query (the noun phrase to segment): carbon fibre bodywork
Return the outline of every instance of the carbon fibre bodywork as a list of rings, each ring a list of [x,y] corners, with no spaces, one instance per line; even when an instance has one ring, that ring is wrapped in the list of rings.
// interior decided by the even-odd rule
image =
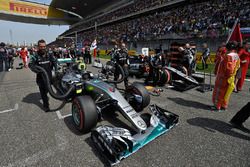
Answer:
[[[82,121],[83,116],[78,119],[78,112],[83,112],[84,118],[86,113],[98,113],[100,116],[108,106],[112,106],[112,110],[120,112],[124,117],[127,120],[132,124],[134,131],[119,127],[113,127],[106,125],[100,126],[95,129],[96,124],[90,128],[83,130],[90,130],[94,128],[91,133],[92,140],[100,151],[108,160],[111,165],[118,163],[123,159],[129,156],[159,136],[165,133],[175,125],[178,123],[179,116],[155,105],[150,105],[148,113],[141,114],[141,110],[149,105],[150,101],[150,96],[144,86],[138,83],[134,83],[126,88],[124,93],[122,93],[112,84],[105,82],[105,78],[98,75],[94,75],[90,72],[79,70],[72,65],[70,69],[64,70],[61,80],[62,89],[66,90],[73,85],[77,88],[72,93],[70,98],[75,99],[86,96],[91,97],[91,102],[93,99],[93,107],[97,110],[88,110],[85,108],[86,101],[81,102],[86,111],[80,108],[79,111],[72,111],[73,121],[77,122],[76,125],[80,124],[79,121]],[[69,63],[69,60],[62,60],[61,63]],[[133,105],[135,104],[141,104],[138,108]],[[86,118],[85,123],[91,119]],[[72,103],[74,103],[74,99]]]
[[[105,157],[112,166],[118,163],[123,159],[129,156],[134,153],[147,144],[165,133],[178,123],[179,118],[178,115],[163,109],[155,105],[150,105],[149,107],[151,115],[147,121],[149,121],[147,129],[142,133],[137,133],[132,135],[129,130],[123,128],[117,127],[113,127],[105,125],[97,127],[94,131],[92,131],[91,137],[95,145],[98,149]]]

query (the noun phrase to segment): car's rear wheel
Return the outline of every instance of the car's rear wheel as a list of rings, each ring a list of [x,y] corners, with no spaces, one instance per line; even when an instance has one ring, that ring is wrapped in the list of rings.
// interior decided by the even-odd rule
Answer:
[[[168,83],[169,83],[171,76],[170,78],[170,74],[168,70],[167,69],[163,69],[163,71],[161,73],[160,78],[158,84],[159,86],[163,86]]]

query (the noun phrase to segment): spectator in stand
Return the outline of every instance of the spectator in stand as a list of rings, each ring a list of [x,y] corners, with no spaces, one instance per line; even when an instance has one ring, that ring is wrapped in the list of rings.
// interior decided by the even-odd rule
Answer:
[[[111,22],[115,19],[121,19],[121,22],[104,25],[97,30],[99,35],[97,40],[100,45],[104,45],[113,44],[114,41],[120,41],[133,43],[136,47],[137,41],[144,41],[150,39],[166,38],[168,35],[179,36],[186,38],[211,38],[213,39],[227,36],[230,28],[232,27],[237,17],[241,20],[241,25],[246,27],[250,25],[250,14],[249,10],[250,2],[246,1],[228,0],[206,1],[192,3],[169,10],[163,10],[155,12],[155,13],[139,15],[138,17],[129,19],[130,18],[124,19],[124,17],[155,7],[168,3],[168,0],[158,0],[154,1],[150,0],[142,1],[144,0],[135,0],[133,3],[120,9],[120,8],[112,12],[103,15],[97,18],[90,19],[77,27],[68,31],[75,31],[93,26],[95,22],[100,23]],[[95,31],[91,30],[87,30],[79,34],[79,38],[83,41],[87,39],[94,39],[96,35]],[[64,39],[64,43],[69,43],[68,39]]]

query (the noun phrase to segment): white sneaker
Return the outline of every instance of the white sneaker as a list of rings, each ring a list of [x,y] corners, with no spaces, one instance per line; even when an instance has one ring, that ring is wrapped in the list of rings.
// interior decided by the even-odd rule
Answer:
[[[11,71],[11,68],[9,68],[8,71]]]

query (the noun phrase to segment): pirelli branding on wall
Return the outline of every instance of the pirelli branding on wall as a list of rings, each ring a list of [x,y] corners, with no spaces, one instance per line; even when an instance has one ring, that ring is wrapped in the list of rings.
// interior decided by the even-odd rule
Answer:
[[[0,0],[0,13],[6,13],[15,15],[19,15],[31,17],[46,18],[50,17],[57,18],[62,18],[64,17],[64,13],[63,12],[49,6],[35,3],[30,2],[26,2],[17,0]]]
[[[9,3],[9,10],[14,12],[17,13],[33,15],[42,16],[46,17],[48,14],[48,7],[44,6],[46,7],[41,7],[37,5],[35,6],[36,5],[32,5],[21,3],[23,4],[14,1]]]

